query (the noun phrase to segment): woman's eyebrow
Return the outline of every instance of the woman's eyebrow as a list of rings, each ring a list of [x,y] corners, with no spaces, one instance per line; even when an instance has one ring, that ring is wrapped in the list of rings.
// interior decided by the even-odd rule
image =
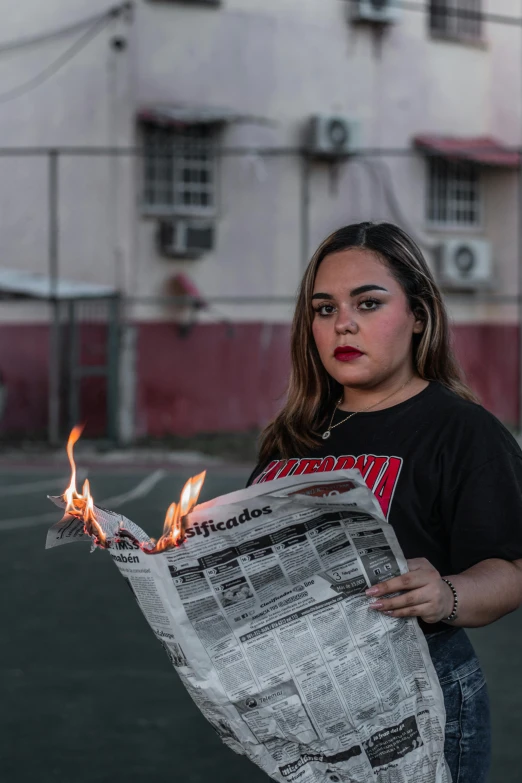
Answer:
[[[367,284],[362,286],[361,286],[354,289],[350,292],[350,296],[353,297],[372,290],[378,290],[383,291],[389,293],[388,289],[385,288],[376,284]]]
[[[378,290],[383,291],[389,293],[388,289],[385,288],[376,284],[367,284],[358,287],[354,289],[350,292],[350,296],[354,297],[366,292],[374,290]],[[334,298],[331,294],[327,293],[321,293],[319,292],[312,295],[312,300],[317,299],[328,299],[330,300]]]
[[[333,295],[326,293],[317,293],[312,295],[312,300],[317,299],[333,299]]]

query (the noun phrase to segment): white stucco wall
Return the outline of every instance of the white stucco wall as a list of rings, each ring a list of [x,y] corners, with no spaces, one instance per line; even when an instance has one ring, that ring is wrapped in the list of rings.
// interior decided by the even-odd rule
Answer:
[[[0,157],[0,228],[2,265],[45,273],[48,269],[49,217],[48,160],[43,151],[48,147],[103,147],[132,144],[134,133],[134,100],[131,93],[130,51],[116,53],[108,43],[114,35],[127,32],[129,25],[121,20],[113,20],[54,74],[33,89],[24,87],[59,59],[87,30],[80,30],[70,35],[2,53],[2,45],[58,29],[103,12],[111,5],[105,0],[56,0],[43,4],[33,0],[9,6],[9,13],[4,13],[0,44],[0,147],[12,149],[41,148],[41,154]],[[76,280],[118,285],[129,275],[134,196],[129,190],[128,173],[121,173],[121,162],[104,157],[75,156],[64,153],[59,161],[59,258],[61,275]],[[20,89],[20,97],[11,97],[9,91]]]
[[[413,134],[428,131],[459,135],[492,134],[513,145],[521,139],[521,34],[519,28],[486,24],[484,46],[471,46],[429,39],[424,14],[404,10],[399,21],[379,35],[375,28],[349,24],[345,0],[226,0],[218,7],[164,0],[137,0],[134,23],[114,22],[48,81],[18,98],[2,103],[2,95],[38,74],[74,41],[75,36],[16,51],[0,58],[0,147],[78,145],[127,147],[137,142],[135,115],[140,106],[157,103],[219,106],[272,121],[270,125],[246,124],[229,126],[224,135],[224,146],[298,147],[304,120],[313,113],[342,113],[360,120],[363,147],[410,147]],[[293,296],[303,267],[300,218],[301,166],[298,155],[260,160],[253,157],[222,160],[216,250],[197,261],[166,261],[157,255],[154,242],[155,220],[143,218],[138,206],[140,159],[68,157],[61,163],[60,212],[60,265],[64,277],[113,284],[132,296],[147,297],[166,295],[169,280],[179,270],[189,273],[206,296]],[[0,158],[0,220],[2,265],[46,271],[48,261],[47,173],[45,158]],[[399,220],[379,184],[364,167],[352,162],[337,168],[314,163],[311,173],[309,244],[311,252],[327,232],[344,223],[367,218]],[[515,283],[516,185],[512,174],[488,173],[487,217],[483,234],[493,241],[499,292],[511,291]],[[106,9],[108,0],[27,0],[4,14],[0,44],[56,28]],[[384,158],[406,223],[427,247],[441,236],[428,232],[424,217],[424,164],[420,154],[410,158]],[[221,307],[232,318],[280,320],[289,317],[289,305],[253,306]],[[452,308],[456,319],[503,318],[507,310],[467,304],[460,296]],[[489,0],[490,8],[501,14],[519,14],[518,2]],[[114,34],[124,34],[128,49],[116,53],[109,44]],[[169,313],[147,308],[148,316]]]
[[[508,143],[516,143],[520,133],[520,77],[511,64],[520,53],[520,36],[516,28],[486,24],[483,47],[430,39],[424,14],[404,11],[398,24],[389,27],[381,37],[374,28],[348,24],[345,3],[338,0],[279,1],[227,0],[220,8],[143,1],[138,12],[138,73],[136,93],[138,103],[173,102],[226,106],[276,121],[272,130],[245,126],[230,130],[225,143],[298,146],[303,122],[312,113],[343,113],[361,121],[363,147],[410,147],[413,134],[427,131],[466,136],[493,134]],[[146,279],[154,292],[161,292],[165,279],[179,269],[187,270],[206,294],[293,295],[302,269],[299,216],[299,161],[290,159],[260,163],[261,175],[234,160],[224,163],[218,249],[201,261],[173,264],[151,256],[150,224],[142,224],[138,257]],[[310,252],[330,230],[344,223],[367,218],[400,220],[379,186],[364,167],[351,162],[335,170],[323,164],[313,165],[311,175]],[[512,175],[495,172],[485,174],[487,219],[479,233],[493,240],[497,291],[514,290],[516,250],[516,205]],[[427,248],[444,237],[444,232],[430,232],[424,217],[425,180],[422,156],[406,159],[384,158],[379,165],[388,167],[404,221]],[[458,320],[513,317],[512,310],[476,304],[465,297],[454,297],[451,314]],[[518,14],[518,4],[505,0],[494,5],[496,13]],[[273,306],[270,317],[279,318],[284,310]],[[260,317],[251,308],[247,317]]]

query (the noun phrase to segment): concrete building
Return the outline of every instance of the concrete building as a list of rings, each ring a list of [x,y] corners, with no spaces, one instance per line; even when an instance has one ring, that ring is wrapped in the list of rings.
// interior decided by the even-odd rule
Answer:
[[[519,265],[518,148],[521,137],[522,85],[519,64],[522,50],[520,28],[500,18],[519,14],[515,0],[430,2],[424,10],[367,0],[144,0],[110,12],[106,0],[27,0],[4,20],[0,53],[0,218],[6,301],[0,304],[0,371],[6,394],[0,429],[7,435],[45,433],[49,419],[49,304],[20,298],[29,295],[26,272],[39,274],[40,300],[50,275],[75,288],[75,344],[68,321],[62,332],[60,385],[55,378],[54,393],[62,396],[59,425],[66,429],[72,418],[87,418],[93,434],[103,434],[111,417],[121,437],[256,429],[263,425],[280,405],[288,367],[287,345],[293,298],[306,261],[323,237],[341,224],[367,219],[399,221],[418,240],[445,287],[460,356],[484,403],[509,424],[518,422],[519,386],[516,295]],[[106,304],[85,305],[86,290],[92,298],[112,291],[124,300],[119,349],[109,330]],[[181,307],[172,294],[197,293],[201,307]],[[88,370],[110,363],[119,368],[119,378]],[[475,18],[470,11],[495,11],[497,21]],[[78,377],[65,372],[73,355]],[[13,287],[13,271],[22,273]]]

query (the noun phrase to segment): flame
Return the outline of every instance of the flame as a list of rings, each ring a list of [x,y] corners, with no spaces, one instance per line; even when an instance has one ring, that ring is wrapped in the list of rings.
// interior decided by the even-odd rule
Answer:
[[[87,534],[95,538],[95,543],[105,547],[107,540],[106,536],[98,522],[94,510],[94,504],[90,489],[89,481],[86,478],[82,490],[82,494],[84,502],[84,508],[82,516],[84,524],[84,529]]]
[[[74,446],[81,436],[83,429],[83,425],[76,425],[70,433],[67,445],[67,454],[71,468],[71,481],[64,493],[63,498],[66,503],[66,514],[76,515],[83,510],[82,496],[77,492],[76,485],[76,466],[73,454]]]
[[[147,552],[156,554],[179,545],[182,541],[184,537],[184,530],[185,518],[193,509],[196,505],[206,476],[206,471],[204,471],[188,480],[182,490],[179,504],[172,503],[167,512],[164,524],[163,533],[152,549],[146,550]]]
[[[67,453],[71,469],[71,480],[62,497],[66,505],[66,513],[83,520],[85,533],[93,538],[96,545],[103,547],[107,546],[107,538],[96,517],[93,498],[91,494],[89,481],[86,479],[83,485],[81,494],[77,492],[76,483],[77,472],[73,452],[74,446],[80,437],[84,426],[76,425],[70,433],[67,445]],[[206,470],[187,481],[182,490],[179,504],[171,503],[166,515],[162,535],[156,543],[153,539],[151,545],[139,545],[146,554],[156,554],[179,545],[184,539],[185,520],[197,504],[206,474]]]
[[[88,480],[86,479],[83,486],[81,495],[77,490],[76,485],[77,471],[73,453],[74,446],[81,436],[83,429],[83,425],[76,425],[70,433],[67,445],[67,453],[71,469],[71,480],[69,485],[62,496],[66,504],[65,513],[83,520],[85,532],[95,539],[95,543],[101,546],[105,546],[107,541],[106,536],[97,521],[94,511],[94,505]]]

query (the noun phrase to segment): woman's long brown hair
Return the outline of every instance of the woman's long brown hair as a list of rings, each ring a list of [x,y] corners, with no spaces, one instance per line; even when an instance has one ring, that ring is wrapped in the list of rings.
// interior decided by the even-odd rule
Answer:
[[[465,382],[462,371],[455,357],[452,346],[448,318],[441,294],[421,251],[413,240],[401,228],[389,223],[374,224],[367,222],[343,227],[326,238],[312,257],[300,285],[291,332],[291,370],[286,403],[278,415],[263,431],[260,442],[259,459],[262,464],[272,457],[286,458],[305,455],[320,442],[317,432],[325,423],[342,393],[342,386],[327,373],[320,359],[312,333],[313,314],[312,296],[318,267],[327,255],[353,248],[362,248],[374,253],[385,262],[405,292],[411,312],[424,322],[423,334],[414,335],[412,344],[414,368],[422,379],[439,382],[462,398],[476,402],[477,398]]]

